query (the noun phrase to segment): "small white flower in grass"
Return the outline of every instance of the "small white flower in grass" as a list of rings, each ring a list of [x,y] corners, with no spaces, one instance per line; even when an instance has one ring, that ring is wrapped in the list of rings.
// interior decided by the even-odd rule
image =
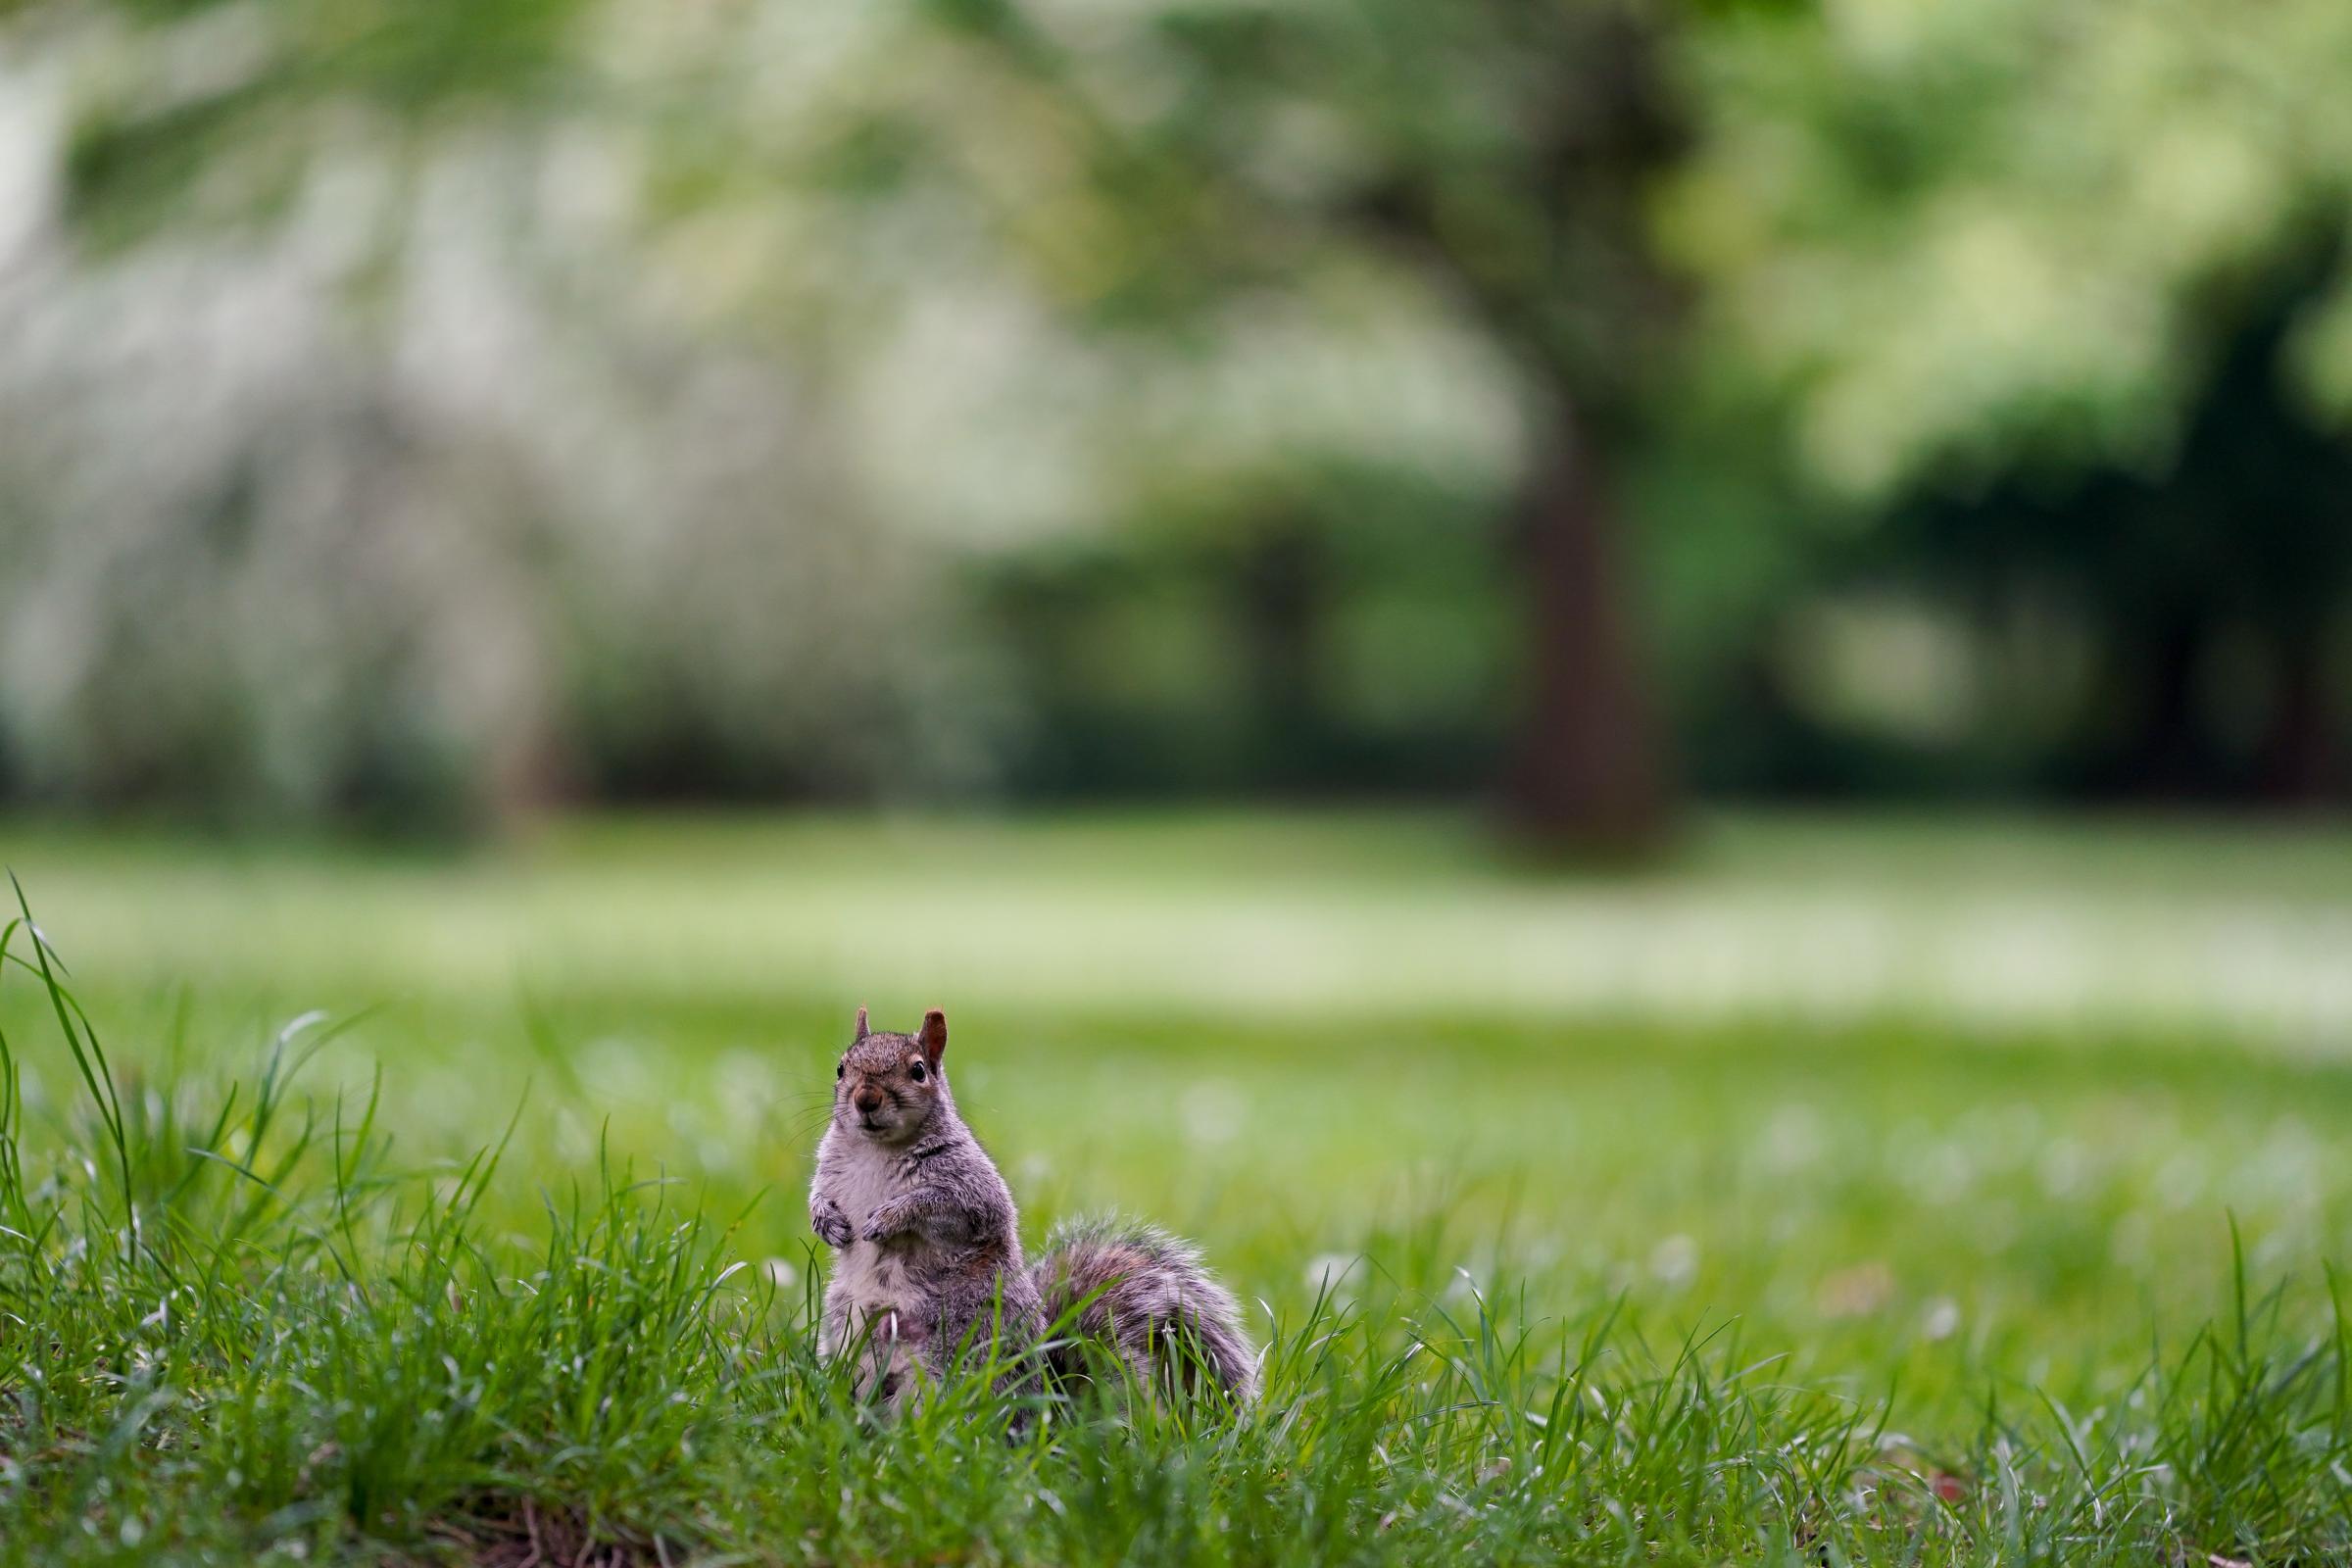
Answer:
[[[1936,1297],[1929,1302],[1924,1315],[1921,1330],[1923,1337],[1932,1342],[1939,1342],[1950,1338],[1960,1327],[1961,1315],[1958,1303],[1950,1297]]]
[[[2088,1152],[2081,1143],[2070,1139],[2060,1139],[2046,1150],[2040,1164],[2040,1184],[2045,1195],[2053,1199],[2063,1199],[2078,1192],[2091,1173],[2091,1160]]]
[[[1653,1247],[1648,1259],[1648,1270],[1659,1283],[1678,1290],[1687,1285],[1695,1277],[1699,1260],[1698,1246],[1689,1235],[1677,1234],[1664,1238]]]
[[[2155,1259],[2155,1226],[2148,1210],[2136,1208],[2127,1211],[2116,1220],[2110,1230],[2109,1253],[2112,1260],[2118,1267],[2137,1271],[2150,1267]]]
[[[1977,1158],[1959,1139],[1931,1142],[1917,1152],[1911,1163],[1899,1172],[1909,1189],[1924,1200],[1949,1202],[1964,1200],[1975,1186],[1978,1174]]]
[[[1248,1102],[1240,1090],[1231,1083],[1220,1080],[1206,1080],[1191,1086],[1181,1096],[1178,1107],[1187,1138],[1198,1144],[1219,1144],[1231,1141],[1242,1131],[1248,1112]]]
[[[761,1265],[764,1274],[769,1283],[780,1289],[790,1288],[798,1282],[799,1276],[796,1267],[784,1257],[769,1257]]]
[[[1787,1172],[1809,1167],[1821,1158],[1827,1147],[1820,1115],[1811,1105],[1792,1102],[1777,1108],[1766,1125],[1761,1143],[1762,1159],[1769,1169]]]
[[[2209,1187],[2209,1175],[2204,1158],[2194,1149],[2183,1149],[2168,1158],[2155,1174],[2152,1185],[2157,1197],[2169,1207],[2180,1209],[2190,1207],[2202,1199]]]

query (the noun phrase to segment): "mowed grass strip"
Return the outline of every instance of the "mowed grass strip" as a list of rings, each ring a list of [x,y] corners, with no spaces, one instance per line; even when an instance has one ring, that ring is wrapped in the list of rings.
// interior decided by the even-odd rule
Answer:
[[[270,989],[290,977],[362,1005],[404,995],[505,1003],[519,980],[557,999],[770,1004],[783,998],[999,1006],[1017,1016],[1084,1007],[1203,1022],[1458,1014],[1504,1020],[1606,1019],[1711,1024],[1772,1016],[1812,1026],[1901,1018],[1981,1029],[2200,1031],[2303,1051],[2352,1044],[2352,833],[2150,821],[2059,825],[2002,818],[1947,823],[1742,816],[1695,823],[1680,856],[1639,876],[1542,875],[1501,856],[1491,833],[1466,814],[1189,814],[1039,818],[596,818],[552,824],[474,854],[261,840],[193,847],[178,838],[21,827],[0,833],[0,855],[37,889],[54,933],[110,985],[178,983]]]

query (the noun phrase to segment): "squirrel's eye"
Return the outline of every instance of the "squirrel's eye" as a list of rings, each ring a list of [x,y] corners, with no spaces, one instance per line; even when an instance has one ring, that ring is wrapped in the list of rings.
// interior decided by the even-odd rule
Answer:
[[[918,1061],[911,1064],[909,1069],[911,1078],[916,1082],[923,1082],[927,1076],[925,1067],[922,1062]]]
[[[846,1063],[842,1064],[837,1064],[837,1070],[836,1075],[838,1081],[846,1076]]]

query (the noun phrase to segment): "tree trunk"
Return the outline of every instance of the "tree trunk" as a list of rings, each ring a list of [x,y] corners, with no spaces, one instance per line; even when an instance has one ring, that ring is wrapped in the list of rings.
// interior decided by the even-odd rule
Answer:
[[[2177,608],[2167,610],[2137,643],[2126,677],[2137,686],[2133,714],[2134,727],[2122,754],[2118,790],[2126,796],[2170,801],[2188,800],[2210,789],[2211,781],[2196,708],[2196,674],[2207,645],[2206,630],[2192,611]]]
[[[1573,416],[1562,415],[1529,482],[1518,538],[1528,635],[1523,728],[1507,783],[1505,804],[1511,827],[1529,847],[1543,853],[1620,858],[1640,857],[1661,846],[1670,821],[1670,789],[1656,722],[1636,651],[1633,606],[1601,475]]]
[[[2259,785],[2268,799],[2310,806],[2335,797],[2340,781],[2324,637],[2319,627],[2310,625],[2280,635],[2278,647],[2278,684],[2273,717],[2262,750]]]
[[[1315,782],[1323,727],[1317,676],[1321,602],[1329,567],[1308,525],[1294,519],[1276,519],[1248,546],[1239,570],[1240,619],[1252,676],[1251,745],[1259,764],[1277,790],[1295,790]]]

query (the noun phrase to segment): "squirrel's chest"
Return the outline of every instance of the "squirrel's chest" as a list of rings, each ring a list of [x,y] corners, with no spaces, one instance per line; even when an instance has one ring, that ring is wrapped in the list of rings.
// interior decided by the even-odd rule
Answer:
[[[835,1253],[833,1276],[835,1285],[854,1305],[876,1308],[898,1306],[906,1287],[907,1259],[905,1247],[888,1247],[859,1239]],[[908,1190],[896,1159],[866,1156],[861,1151],[827,1167],[822,1189],[839,1207],[857,1236],[877,1206]]]
[[[874,1208],[906,1191],[909,1183],[902,1173],[901,1162],[866,1150],[855,1149],[827,1163],[819,1187],[835,1202],[849,1220],[854,1232],[861,1229]]]

